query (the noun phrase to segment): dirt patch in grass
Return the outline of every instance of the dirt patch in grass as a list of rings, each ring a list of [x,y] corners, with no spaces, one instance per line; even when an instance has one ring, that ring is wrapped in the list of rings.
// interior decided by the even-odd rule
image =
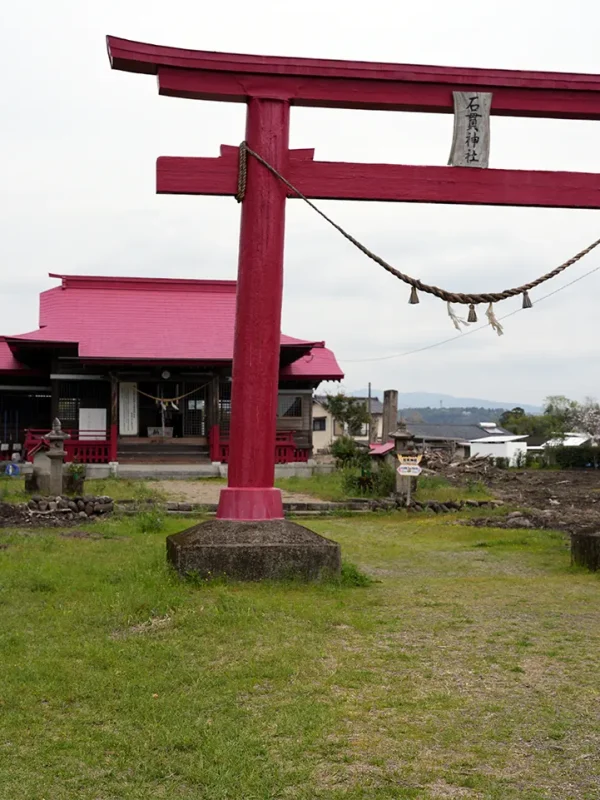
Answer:
[[[60,516],[52,514],[47,516],[41,515],[32,516],[23,504],[16,505],[0,502],[0,528],[7,528],[14,529],[30,527],[39,528],[60,528],[75,524],[81,524],[80,519],[67,519],[64,514]]]
[[[61,538],[74,539],[99,539],[103,538],[102,534],[95,532],[79,530],[73,531],[65,531],[60,533]]]
[[[480,480],[485,481],[486,491],[509,506],[526,509],[528,518],[535,527],[573,532],[592,530],[600,530],[600,470],[502,470],[493,468]],[[465,485],[466,477],[459,472],[448,472],[444,478],[457,492],[474,484]],[[486,524],[490,521],[475,524]]]
[[[156,489],[169,500],[193,503],[197,505],[218,503],[220,491],[225,485],[225,481],[209,480],[193,480],[189,481],[181,480],[166,480],[155,482]],[[282,493],[284,502],[300,502],[305,503],[318,502],[313,495],[297,492],[284,491]]]
[[[478,800],[483,797],[480,793],[466,788],[450,785],[443,781],[439,780],[427,787],[431,794],[431,799],[435,798],[441,800],[458,800],[461,798],[467,798],[471,800]]]
[[[151,634],[167,629],[172,623],[172,617],[168,614],[161,617],[153,617],[141,623],[131,626],[125,630],[121,631],[116,631],[111,634],[111,638],[116,639],[122,639],[131,636]]]

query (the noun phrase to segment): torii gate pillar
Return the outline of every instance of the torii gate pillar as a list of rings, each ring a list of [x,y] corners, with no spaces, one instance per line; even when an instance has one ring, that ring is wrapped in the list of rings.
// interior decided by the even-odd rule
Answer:
[[[237,520],[266,520],[284,518],[280,490],[273,488],[275,464],[276,416],[278,394],[286,195],[285,185],[253,159],[248,162],[247,188],[242,205],[237,286],[237,301],[234,345],[228,486],[221,491],[217,518]],[[289,143],[289,103],[281,99],[251,98],[247,107],[246,142],[279,170],[285,170]]]
[[[600,208],[600,177],[596,174],[488,169],[489,115],[600,120],[600,75],[453,68],[228,54],[163,47],[108,37],[109,55],[113,69],[156,75],[160,94],[174,97],[247,103],[246,137],[249,147],[284,175],[307,198],[580,208]],[[255,158],[249,158],[247,188],[242,207],[234,352],[229,481],[221,495],[218,516],[221,520],[254,521],[282,519],[281,493],[273,488],[282,290],[285,204],[287,196],[295,196]],[[288,150],[290,105],[455,114],[455,132],[450,167],[391,164],[356,164],[312,161],[313,152]],[[159,158],[157,166],[158,193],[230,195],[237,194],[238,154],[236,148],[222,147],[220,158]]]

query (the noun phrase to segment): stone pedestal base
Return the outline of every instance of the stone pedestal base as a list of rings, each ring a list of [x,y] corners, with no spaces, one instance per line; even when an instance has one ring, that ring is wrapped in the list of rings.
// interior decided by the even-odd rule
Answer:
[[[285,519],[253,522],[214,519],[167,537],[167,558],[182,576],[193,573],[202,578],[223,577],[244,581],[277,580],[294,578],[309,581],[315,581],[340,575],[341,566],[341,552],[340,545],[317,534],[300,525]]]

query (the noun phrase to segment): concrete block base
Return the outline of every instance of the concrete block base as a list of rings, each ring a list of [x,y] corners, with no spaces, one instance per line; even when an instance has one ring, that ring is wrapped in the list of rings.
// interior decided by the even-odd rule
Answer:
[[[244,581],[277,580],[294,578],[309,581],[315,581],[338,576],[341,570],[341,550],[339,544],[321,536],[296,523],[284,519],[253,522],[213,519],[167,537],[167,558],[182,576],[193,573],[202,578],[223,577]]]

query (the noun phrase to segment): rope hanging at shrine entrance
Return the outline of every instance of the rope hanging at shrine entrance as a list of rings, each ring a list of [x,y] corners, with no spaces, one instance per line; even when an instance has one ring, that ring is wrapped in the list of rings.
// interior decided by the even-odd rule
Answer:
[[[447,303],[447,311],[456,329],[460,330],[462,325],[477,322],[476,305],[487,303],[486,315],[490,325],[499,335],[503,335],[503,328],[495,316],[493,304],[522,294],[523,308],[532,308],[532,303],[528,292],[555,277],[580,260],[600,245],[600,238],[551,271],[526,284],[499,292],[491,293],[454,293],[434,285],[427,284],[396,269],[382,258],[370,250],[334,221],[292,184],[274,167],[260,155],[247,146],[247,142],[241,142],[239,150],[238,188],[235,197],[240,204],[244,199],[247,185],[247,169],[248,155],[253,157],[283,183],[288,189],[305,202],[318,214],[365,255],[397,278],[412,287],[408,304],[419,304],[418,291],[431,294]],[[452,303],[457,304],[469,305],[468,315],[466,320],[458,316],[452,309]]]
[[[159,396],[155,396],[145,392],[136,387],[137,393],[155,401],[160,407],[162,435],[163,439],[166,438],[166,425],[165,414],[169,405],[176,411],[179,411],[178,402],[197,393],[210,384],[210,381],[188,392],[172,398],[167,398]]]
[[[170,404],[175,410],[179,410],[176,404],[181,400],[186,398],[200,391],[209,385],[210,381],[184,394],[171,398],[167,398],[159,396],[154,396],[141,390],[138,388],[136,389],[137,393],[155,401],[166,409]]]

